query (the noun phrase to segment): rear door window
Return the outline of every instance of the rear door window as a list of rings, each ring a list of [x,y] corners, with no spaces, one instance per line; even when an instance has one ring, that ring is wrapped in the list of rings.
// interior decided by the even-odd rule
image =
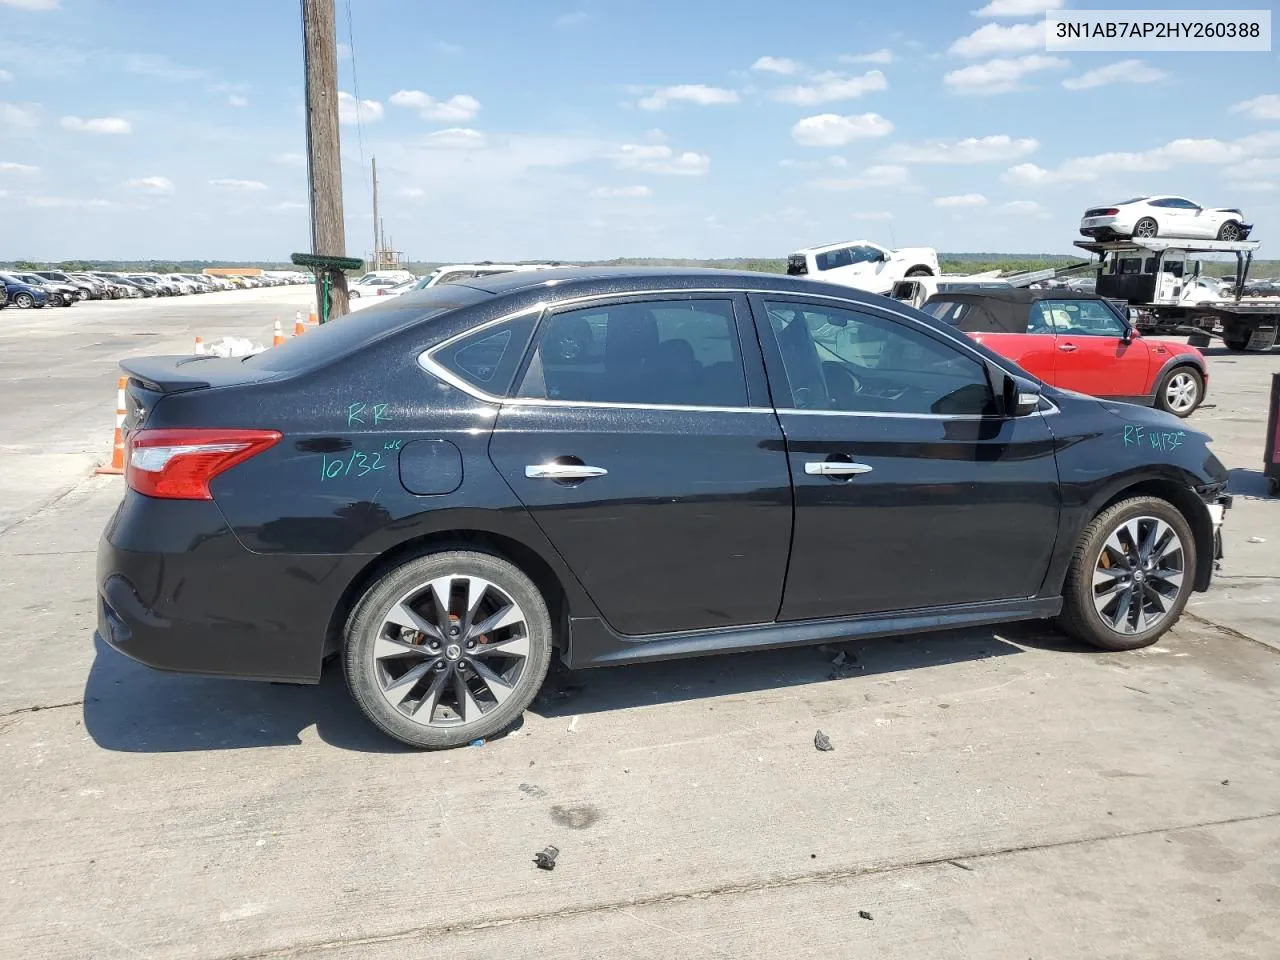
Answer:
[[[506,396],[537,322],[537,313],[531,313],[495,324],[482,327],[474,332],[453,341],[431,354],[432,360],[461,380],[492,396]]]
[[[518,391],[519,397],[573,402],[728,407],[747,407],[747,392],[733,303],[731,299],[702,299],[698,300],[632,301],[565,311],[548,316],[539,329],[536,347]]]

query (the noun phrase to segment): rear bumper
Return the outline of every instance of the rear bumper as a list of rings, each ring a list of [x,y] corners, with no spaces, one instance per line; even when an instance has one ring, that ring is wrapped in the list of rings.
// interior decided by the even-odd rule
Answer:
[[[97,558],[97,635],[123,655],[160,670],[249,679],[313,682],[318,680],[334,610],[342,593],[368,558],[324,555],[259,555],[244,549],[213,502],[157,500],[129,491],[100,539]]]

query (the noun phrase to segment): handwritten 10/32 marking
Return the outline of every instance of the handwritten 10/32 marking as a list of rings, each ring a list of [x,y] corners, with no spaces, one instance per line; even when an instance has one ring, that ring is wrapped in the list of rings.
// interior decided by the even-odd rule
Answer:
[[[1153,450],[1170,451],[1180,446],[1186,435],[1186,431],[1150,431],[1139,425],[1126,425],[1123,434],[1124,447],[1149,445]]]
[[[364,477],[375,471],[386,469],[387,465],[382,459],[382,451],[370,451],[352,450],[348,456],[330,458],[327,454],[322,456],[322,481],[352,475],[359,477]],[[404,440],[398,439],[385,443],[383,451],[399,451]]]

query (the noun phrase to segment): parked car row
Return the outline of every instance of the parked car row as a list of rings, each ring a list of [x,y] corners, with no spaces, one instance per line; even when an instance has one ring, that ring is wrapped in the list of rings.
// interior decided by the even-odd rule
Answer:
[[[308,283],[312,279],[306,274],[290,272],[265,273],[255,276],[214,276],[184,273],[134,273],[103,271],[71,272],[57,270],[15,271],[0,272],[5,295],[0,301],[0,307],[10,305],[23,309],[57,306],[67,307],[78,301],[176,296],[240,289]]]

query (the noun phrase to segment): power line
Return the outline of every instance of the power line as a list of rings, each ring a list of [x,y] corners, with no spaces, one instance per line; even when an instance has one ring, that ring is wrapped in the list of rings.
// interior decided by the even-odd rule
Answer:
[[[352,23],[351,4],[350,0],[345,0],[345,9],[348,31],[348,45],[350,52],[352,68],[353,92],[355,99],[355,113],[362,180],[367,190],[369,189],[369,181],[366,175],[363,153],[363,137],[362,104],[359,91],[358,74]]]

